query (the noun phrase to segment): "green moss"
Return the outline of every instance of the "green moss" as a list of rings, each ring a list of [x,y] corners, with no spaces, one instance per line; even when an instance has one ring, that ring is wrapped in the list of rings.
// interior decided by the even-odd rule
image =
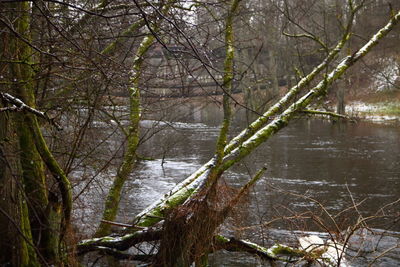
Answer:
[[[215,236],[214,237],[217,242],[225,243],[228,243],[230,240],[227,238],[221,235],[217,235]]]
[[[139,125],[141,108],[140,97],[139,80],[141,76],[141,72],[143,60],[146,53],[155,40],[154,36],[150,35],[145,37],[144,37],[137,51],[133,65],[134,74],[131,78],[132,87],[129,89],[130,93],[130,125],[128,130],[127,143],[127,149],[124,155],[124,158],[122,163],[118,170],[116,177],[115,177],[111,188],[107,196],[105,207],[102,218],[107,221],[111,221],[115,220],[118,211],[122,188],[129,175],[133,169],[136,158],[136,152],[139,142]],[[111,225],[105,223],[101,223],[96,231],[95,236],[98,237],[109,234],[111,229]]]
[[[26,202],[22,200],[22,196],[19,196],[20,200],[20,207],[21,213],[20,222],[20,226],[23,236],[20,237],[20,252],[21,254],[19,259],[21,266],[41,266],[37,258],[35,248],[32,246],[33,242],[30,223],[29,218],[29,213]]]
[[[276,256],[280,255],[289,256],[304,256],[304,252],[301,250],[295,249],[284,245],[278,244],[276,245],[269,250]]]
[[[160,205],[152,210],[151,212],[147,213],[144,217],[140,219],[139,223],[136,225],[144,227],[149,227],[162,220],[170,210],[174,208],[179,206],[181,204],[192,195],[196,192],[195,189],[187,189],[185,188],[179,191],[170,198],[162,205]]]

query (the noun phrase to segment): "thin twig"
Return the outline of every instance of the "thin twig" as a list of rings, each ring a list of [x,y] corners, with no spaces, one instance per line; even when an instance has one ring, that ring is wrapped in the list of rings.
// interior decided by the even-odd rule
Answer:
[[[133,228],[142,230],[147,229],[146,227],[142,227],[134,225],[123,223],[115,222],[102,219],[101,222],[107,224],[109,224],[115,226],[122,227]]]

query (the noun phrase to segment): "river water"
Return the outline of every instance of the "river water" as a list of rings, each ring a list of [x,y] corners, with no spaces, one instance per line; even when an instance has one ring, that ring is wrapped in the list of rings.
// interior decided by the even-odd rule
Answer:
[[[305,118],[299,118],[262,145],[239,165],[235,166],[224,175],[226,183],[233,188],[242,185],[262,166],[266,166],[267,170],[263,178],[254,186],[246,199],[222,229],[227,234],[256,241],[266,245],[276,241],[295,244],[289,237],[295,231],[310,231],[325,232],[324,226],[333,233],[337,228],[342,231],[355,224],[356,220],[370,216],[380,216],[376,219],[367,221],[368,226],[375,229],[389,229],[393,235],[399,235],[400,227],[399,221],[400,212],[399,203],[389,205],[400,197],[400,128],[398,124],[375,124],[366,122],[350,123],[335,123],[328,120]],[[164,194],[176,184],[185,178],[212,157],[222,117],[220,106],[213,104],[194,104],[182,103],[172,112],[164,106],[157,106],[158,112],[147,114],[141,124],[144,142],[141,147],[141,154],[155,159],[150,161],[142,161],[125,188],[118,221],[126,221]],[[101,207],[106,190],[98,190],[99,185],[106,187],[110,184],[106,177],[114,175],[112,170],[105,174],[100,174],[88,188],[93,188],[80,196],[89,207],[76,212],[76,217],[87,218],[81,221],[81,225],[93,225],[93,220],[97,221],[101,214],[95,211]],[[249,261],[225,256],[212,259],[211,264],[217,266],[257,266],[261,264],[255,259]],[[236,134],[249,123],[245,110],[237,109],[232,127],[232,135]],[[396,266],[400,259],[394,260],[392,256],[399,252],[398,248],[388,261],[382,261],[388,266]],[[104,132],[109,132],[109,125],[99,124],[93,127]],[[307,218],[312,213],[321,220],[319,224]],[[112,140],[107,142],[108,146],[117,146],[122,140]],[[284,236],[288,235],[286,240],[273,240]],[[82,175],[82,171],[75,171],[74,176]],[[400,242],[396,238],[389,246]],[[385,211],[379,210],[386,205]],[[83,188],[78,186],[76,192]],[[285,231],[274,235],[278,231]],[[275,221],[267,225],[271,220]]]

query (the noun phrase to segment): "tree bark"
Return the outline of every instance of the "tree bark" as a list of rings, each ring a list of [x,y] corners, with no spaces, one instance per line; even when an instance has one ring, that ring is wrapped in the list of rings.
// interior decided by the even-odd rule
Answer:
[[[35,113],[14,112],[12,116],[13,129],[17,143],[18,152],[14,152],[19,165],[7,167],[18,176],[17,181],[23,181],[23,183],[18,183],[16,197],[20,203],[16,205],[19,216],[13,221],[24,240],[28,252],[29,262],[32,266],[39,264],[36,259],[40,258],[41,263],[59,264],[61,260],[59,246],[61,240],[69,223],[69,219],[72,206],[72,200],[69,182],[50,153],[43,138]],[[31,108],[35,109],[34,80],[34,74],[32,70],[33,52],[30,45],[30,4],[27,2],[8,3],[6,7],[12,10],[9,21],[13,21],[13,25],[6,25],[12,33],[4,33],[6,40],[3,57],[16,63],[9,64],[6,74],[10,82],[9,91]],[[56,180],[60,191],[50,192],[47,187],[45,169],[45,163]],[[62,204],[58,203],[57,195],[61,193]],[[20,262],[23,262],[25,257],[22,255]],[[12,122],[8,122],[9,127]],[[19,173],[22,178],[18,177]],[[12,201],[12,198],[7,201]]]
[[[15,123],[13,123],[14,116],[6,112],[0,112],[0,192],[1,196],[0,201],[0,265],[23,266],[40,266],[36,253],[34,243],[32,236],[29,217],[27,203],[23,190],[23,186],[21,182],[22,170],[21,166],[16,158],[12,156],[18,153],[18,142],[12,137],[15,130]]]

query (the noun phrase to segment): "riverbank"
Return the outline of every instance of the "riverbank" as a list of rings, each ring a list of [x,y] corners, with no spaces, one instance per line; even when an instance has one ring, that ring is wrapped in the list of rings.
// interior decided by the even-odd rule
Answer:
[[[396,101],[391,102],[387,102],[367,103],[359,101],[355,101],[350,103],[346,107],[346,113],[353,117],[357,117],[359,118],[376,122],[389,122],[391,121],[396,122],[400,122],[400,102]]]
[[[360,99],[355,100],[351,100],[347,103],[346,108],[346,112],[349,116],[356,117],[367,120],[375,122],[400,122],[400,92],[392,92],[376,94],[370,96],[366,96]]]
[[[346,105],[346,114],[351,117],[358,118],[364,120],[372,121],[378,123],[389,123],[393,122],[395,123],[400,122],[400,92],[392,92],[390,93],[377,93],[363,97],[351,98],[348,99]],[[168,98],[144,98],[144,105],[153,105],[156,103],[168,105],[180,105],[189,103],[195,106],[202,106],[214,103],[220,104],[222,101],[222,95],[213,95],[209,96],[178,97]],[[111,103],[105,100],[106,103],[110,104],[115,104],[123,106],[128,105],[129,101],[128,97],[113,97]],[[232,96],[234,100],[233,103],[236,108],[240,108],[244,104],[243,94],[233,94]],[[335,110],[334,100],[333,103],[329,104],[330,110]]]

